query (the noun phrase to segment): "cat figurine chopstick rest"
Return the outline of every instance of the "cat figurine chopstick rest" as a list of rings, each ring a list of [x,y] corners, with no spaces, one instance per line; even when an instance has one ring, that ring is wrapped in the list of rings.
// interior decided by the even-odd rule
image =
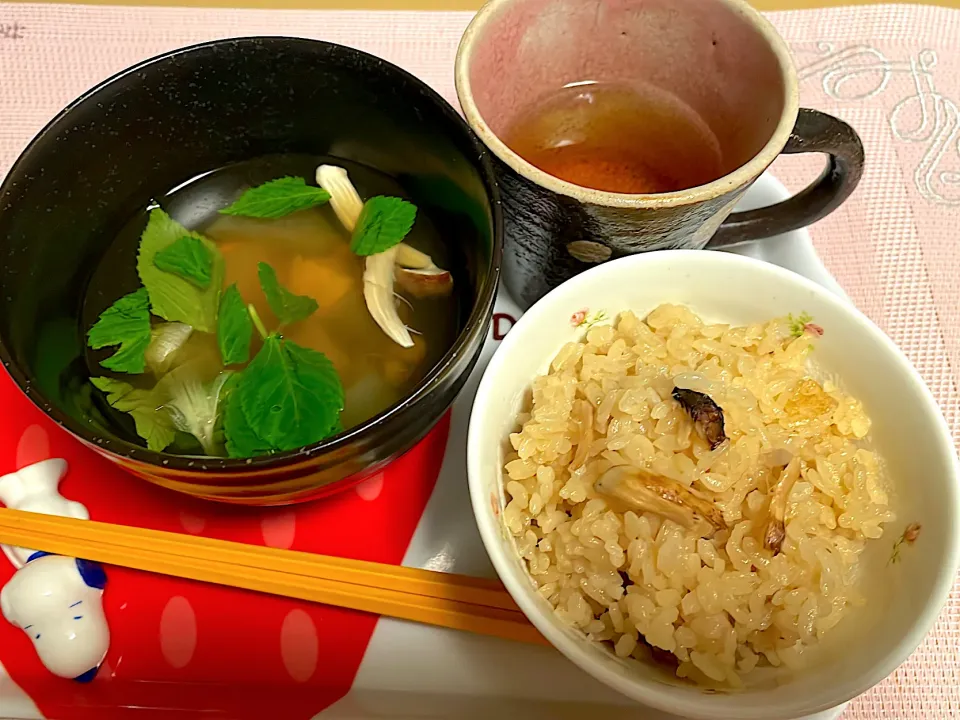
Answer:
[[[58,676],[87,682],[93,679],[109,648],[109,631],[102,605],[102,594],[107,580],[102,567],[95,562],[3,545],[4,554],[18,570],[0,592],[0,612],[11,624],[24,630],[33,643],[39,658],[46,668]],[[6,507],[45,514],[88,519],[87,509],[81,504],[65,498],[58,493],[59,482],[66,473],[67,465],[63,459],[49,459],[0,477],[0,500]]]

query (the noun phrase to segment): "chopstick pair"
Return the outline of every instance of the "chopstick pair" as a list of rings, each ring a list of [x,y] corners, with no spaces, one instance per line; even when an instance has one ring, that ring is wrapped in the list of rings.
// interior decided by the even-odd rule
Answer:
[[[497,581],[451,574],[258,546],[154,530],[5,509],[0,509],[0,542],[130,568],[284,596],[524,642],[547,644],[544,638],[536,631]]]

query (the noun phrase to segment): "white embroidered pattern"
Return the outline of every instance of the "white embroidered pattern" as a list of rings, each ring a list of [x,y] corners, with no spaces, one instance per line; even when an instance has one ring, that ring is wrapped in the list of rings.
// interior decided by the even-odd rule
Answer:
[[[949,206],[960,205],[960,109],[955,101],[938,92],[935,86],[934,70],[938,60],[936,50],[925,49],[905,60],[891,60],[879,49],[866,45],[855,45],[839,48],[832,42],[818,42],[813,45],[812,53],[820,57],[797,69],[800,82],[819,77],[824,94],[837,101],[857,101],[875,97],[886,91],[894,74],[907,74],[911,78],[914,92],[896,103],[889,115],[890,131],[898,141],[924,144],[924,154],[914,170],[914,182],[921,196],[930,201]],[[810,55],[812,50],[797,46],[798,55]]]

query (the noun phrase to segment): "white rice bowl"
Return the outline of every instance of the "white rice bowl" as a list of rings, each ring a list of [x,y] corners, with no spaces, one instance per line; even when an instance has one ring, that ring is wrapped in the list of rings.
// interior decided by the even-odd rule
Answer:
[[[660,648],[678,661],[677,674],[708,687],[741,687],[741,676],[761,664],[800,668],[823,636],[835,627],[850,609],[865,604],[859,590],[859,558],[869,538],[877,539],[894,516],[876,455],[864,446],[870,423],[859,402],[828,382],[822,387],[810,377],[807,366],[820,326],[783,319],[741,327],[705,323],[684,306],[662,305],[642,320],[628,309],[612,322],[597,322],[580,342],[566,342],[553,360],[548,373],[533,380],[531,405],[520,416],[505,463],[507,504],[501,515],[537,588],[565,623],[584,632],[591,641],[609,641],[618,657],[644,659]],[[638,468],[697,493],[720,509],[725,524],[707,537],[644,506],[630,507],[594,487],[611,467]],[[705,394],[722,408],[727,439],[714,449],[697,433],[693,419],[672,396],[675,386]],[[764,533],[772,522],[771,508],[781,476],[784,480],[780,519],[786,535],[775,551],[764,547]]]
[[[578,276],[551,293],[523,316],[495,354],[478,390],[467,441],[471,496],[481,535],[498,573],[518,604],[547,639],[584,670],[634,699],[686,718],[794,718],[837,706],[884,678],[918,645],[948,594],[958,559],[956,456],[947,426],[921,379],[885,335],[848,304],[799,276],[759,261],[720,253],[666,251],[617,260]],[[597,489],[597,480],[613,467],[651,474],[687,488],[722,513],[723,525],[707,532]],[[706,394],[722,408],[727,439],[713,449],[672,394],[674,386]],[[765,546],[777,482],[789,472],[781,545]],[[818,326],[796,333],[780,317],[809,312]]]

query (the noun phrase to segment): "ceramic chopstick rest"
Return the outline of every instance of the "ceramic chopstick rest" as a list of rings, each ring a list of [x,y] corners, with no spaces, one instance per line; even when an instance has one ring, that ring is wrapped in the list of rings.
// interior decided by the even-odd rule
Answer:
[[[66,499],[58,491],[58,487],[67,470],[67,463],[64,459],[53,458],[24,467],[18,471],[0,477],[0,503],[9,508],[44,514],[81,519],[89,519],[89,514],[85,506],[80,503]],[[5,545],[0,545],[11,563],[17,568],[22,567],[35,550]]]
[[[2,545],[3,552],[18,571],[0,591],[0,611],[11,624],[24,630],[33,643],[40,660],[53,674],[83,682],[92,680],[105,656],[109,645],[109,631],[102,605],[102,594],[107,579],[100,564],[85,560],[55,555],[12,546]],[[67,465],[63,459],[49,459],[0,477],[0,501],[8,508],[88,520],[89,515],[85,505],[64,498],[58,491],[59,482],[66,473]]]

